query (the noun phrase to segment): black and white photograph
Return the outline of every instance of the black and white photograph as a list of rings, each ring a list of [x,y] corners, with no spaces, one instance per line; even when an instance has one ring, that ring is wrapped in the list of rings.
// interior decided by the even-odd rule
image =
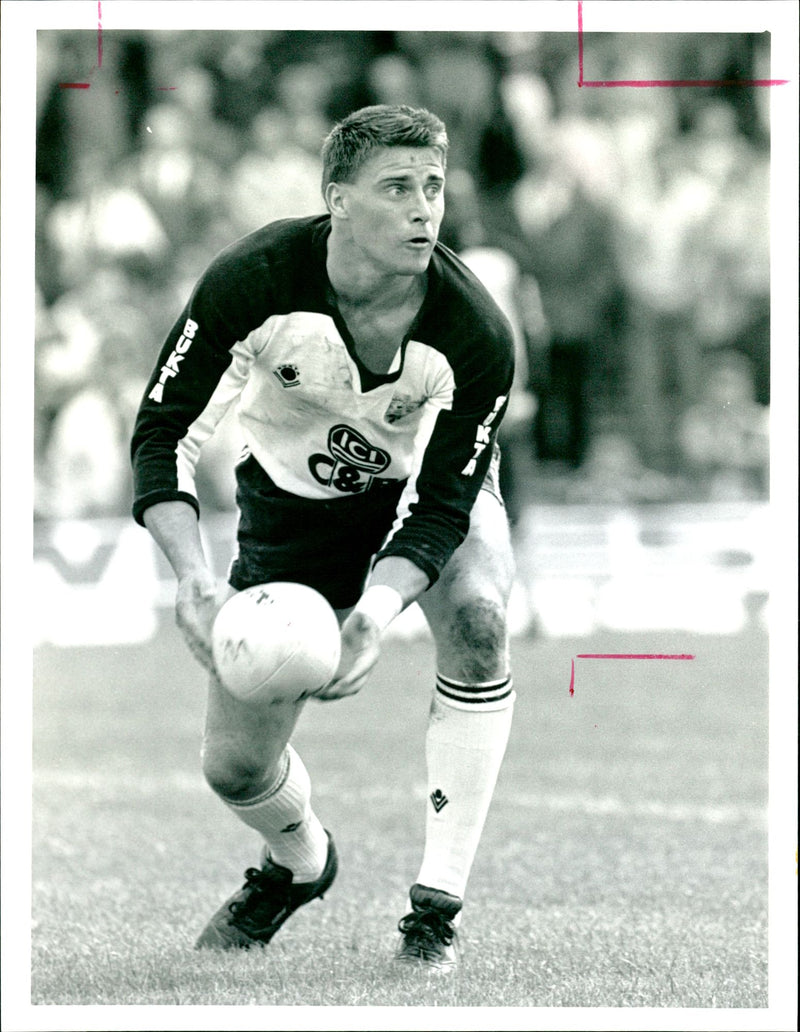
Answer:
[[[4,1],[2,66],[2,1030],[360,1029],[791,1030],[797,1029],[797,531],[798,5],[792,0],[535,0],[46,2]]]

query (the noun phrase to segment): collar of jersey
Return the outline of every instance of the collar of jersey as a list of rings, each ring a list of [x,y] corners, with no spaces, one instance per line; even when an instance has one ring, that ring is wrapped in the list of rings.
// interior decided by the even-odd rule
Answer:
[[[435,296],[438,292],[440,272],[438,255],[434,252],[429,265],[427,291],[417,316],[411,325],[401,344],[399,365],[395,371],[385,374],[374,373],[365,365],[356,352],[355,343],[337,306],[335,294],[326,274],[327,242],[330,231],[330,215],[321,219],[314,237],[314,244],[319,253],[323,281],[326,307],[358,371],[361,392],[366,393],[385,384],[396,382],[403,372],[407,343],[415,334],[425,317]]]

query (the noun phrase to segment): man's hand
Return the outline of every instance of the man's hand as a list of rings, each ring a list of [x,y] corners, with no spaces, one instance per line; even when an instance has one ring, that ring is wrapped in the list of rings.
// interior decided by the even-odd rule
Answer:
[[[217,583],[209,570],[201,570],[179,579],[176,601],[176,621],[193,655],[210,673],[215,673],[212,651],[212,627],[219,608]]]
[[[196,511],[187,502],[178,500],[157,503],[145,510],[143,517],[145,525],[169,561],[178,579],[176,603],[176,621],[183,634],[192,653],[205,668],[215,674],[211,644],[213,623],[221,602],[218,596],[217,583],[204,557]]]
[[[354,610],[346,619],[341,629],[342,649],[341,659],[335,679],[319,692],[314,693],[313,698],[328,701],[356,694],[363,686],[380,655],[380,631],[374,620],[365,614]]]
[[[343,623],[341,632],[342,654],[336,678],[312,697],[322,700],[331,700],[355,694],[361,689],[380,656],[381,635],[397,615],[426,589],[429,583],[428,575],[408,559],[398,556],[388,556],[377,562],[370,576],[369,583],[354,609]]]

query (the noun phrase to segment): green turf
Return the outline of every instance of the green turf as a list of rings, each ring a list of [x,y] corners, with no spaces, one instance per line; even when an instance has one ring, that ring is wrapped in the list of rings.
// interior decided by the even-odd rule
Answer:
[[[298,912],[267,950],[229,956],[194,952],[191,944],[205,921],[257,857],[257,840],[214,799],[198,772],[204,678],[169,625],[148,648],[38,650],[35,658],[32,1002],[38,1004],[248,1004],[333,1006],[766,1008],[767,1004],[767,706],[766,637],[755,628],[736,638],[609,634],[585,640],[515,640],[514,667],[519,696],[511,742],[470,884],[463,925],[463,962],[457,975],[443,980],[397,970],[390,962],[396,924],[420,859],[425,790],[422,744],[434,662],[428,642],[389,643],[373,683],[354,699],[308,706],[294,741],[313,777],[315,809],[337,838],[341,871],[327,898]],[[576,660],[575,695],[569,696],[570,661],[578,652],[694,652],[693,662]]]

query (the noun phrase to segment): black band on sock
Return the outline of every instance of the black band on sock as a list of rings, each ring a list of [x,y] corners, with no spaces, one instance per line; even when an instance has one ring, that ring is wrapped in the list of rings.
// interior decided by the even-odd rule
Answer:
[[[513,682],[510,674],[503,678],[494,681],[474,684],[466,684],[449,679],[437,673],[436,684],[436,691],[445,698],[463,704],[473,704],[477,705],[500,702],[511,696],[513,689]]]

